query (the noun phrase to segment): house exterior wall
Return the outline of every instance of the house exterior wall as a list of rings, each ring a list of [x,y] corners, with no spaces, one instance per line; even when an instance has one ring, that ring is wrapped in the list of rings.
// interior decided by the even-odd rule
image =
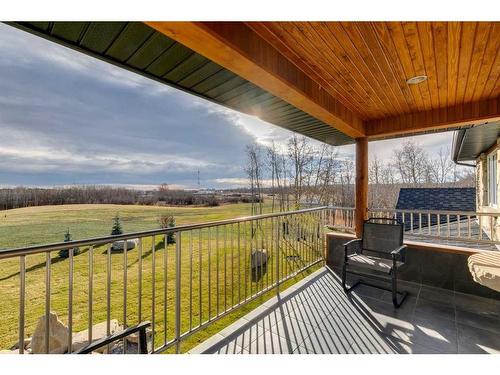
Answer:
[[[500,138],[498,138],[496,144],[492,149],[486,150],[476,160],[476,204],[478,212],[492,213],[496,213],[500,215],[500,165],[498,164],[500,160]],[[497,156],[496,186],[497,194],[497,205],[491,205],[489,201],[489,193],[488,178],[489,168],[488,157],[495,153]],[[500,240],[500,221],[498,216],[494,218],[488,217],[479,217],[479,223],[482,229],[492,240]]]

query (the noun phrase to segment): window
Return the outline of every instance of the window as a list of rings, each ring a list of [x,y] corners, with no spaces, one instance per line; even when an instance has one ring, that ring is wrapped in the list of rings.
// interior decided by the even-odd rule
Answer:
[[[487,160],[488,164],[487,166],[488,178],[488,201],[490,206],[497,206],[497,153],[496,151],[489,155]]]

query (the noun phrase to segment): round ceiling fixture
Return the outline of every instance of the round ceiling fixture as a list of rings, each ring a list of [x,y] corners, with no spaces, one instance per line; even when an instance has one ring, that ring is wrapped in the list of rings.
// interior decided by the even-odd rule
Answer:
[[[408,85],[415,85],[423,82],[426,81],[428,77],[425,75],[419,75],[421,76],[416,76],[408,79],[407,82]]]

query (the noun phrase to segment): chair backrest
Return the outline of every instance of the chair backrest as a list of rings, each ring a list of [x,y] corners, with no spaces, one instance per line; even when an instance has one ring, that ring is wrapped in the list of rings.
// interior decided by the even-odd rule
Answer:
[[[376,251],[378,252],[389,253],[403,245],[403,225],[395,219],[381,218],[372,218],[364,221],[363,232],[363,250]]]

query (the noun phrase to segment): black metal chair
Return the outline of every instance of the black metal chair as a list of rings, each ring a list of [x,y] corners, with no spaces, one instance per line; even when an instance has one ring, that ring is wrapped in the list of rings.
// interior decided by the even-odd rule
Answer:
[[[347,294],[360,284],[363,284],[390,291],[392,292],[392,300],[395,308],[399,308],[408,294],[407,292],[398,292],[397,287],[397,278],[398,270],[405,264],[406,258],[406,245],[403,245],[403,225],[395,219],[389,218],[370,218],[364,222],[362,239],[354,239],[344,244],[344,260],[342,272],[342,285]],[[391,286],[390,288],[375,284],[370,283],[364,280],[360,279],[350,287],[347,287],[346,280],[347,273],[354,274],[366,278],[370,278],[386,282],[390,280]]]

